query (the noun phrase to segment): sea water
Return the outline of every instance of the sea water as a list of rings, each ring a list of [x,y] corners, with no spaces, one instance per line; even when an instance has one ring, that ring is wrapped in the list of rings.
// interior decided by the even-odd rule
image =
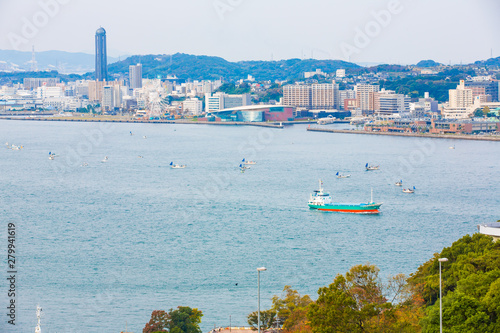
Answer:
[[[261,309],[270,308],[272,295],[280,295],[285,284],[316,299],[318,288],[327,285],[354,265],[368,263],[378,265],[382,279],[400,273],[410,274],[435,254],[464,235],[477,232],[477,224],[499,220],[500,194],[498,185],[500,142],[409,138],[405,137],[306,132],[307,125],[296,125],[280,129],[245,126],[229,126],[12,121],[0,120],[0,142],[24,146],[20,151],[0,147],[0,207],[1,211],[0,252],[3,257],[0,332],[31,332],[36,327],[36,305],[42,306],[42,332],[118,332],[122,331],[141,332],[154,310],[167,310],[181,306],[195,307],[203,311],[202,328],[204,332],[216,326],[248,325],[245,317],[257,308],[257,267],[267,267],[260,275]],[[309,194],[318,187],[319,178],[335,202],[368,202],[373,188],[373,201],[383,202],[380,215],[361,215],[321,212],[307,209]],[[7,324],[8,289],[7,276],[7,225],[10,221],[16,228],[16,327]],[[238,166],[243,158],[258,162],[243,173]],[[406,194],[393,183],[403,179],[403,188],[416,186],[415,194]],[[380,165],[380,171],[365,171],[365,163]],[[187,165],[186,169],[170,169],[170,162]],[[337,179],[336,172],[350,174],[351,178]],[[335,124],[325,128],[343,128],[347,125]],[[48,152],[57,154],[54,160],[48,160]]]

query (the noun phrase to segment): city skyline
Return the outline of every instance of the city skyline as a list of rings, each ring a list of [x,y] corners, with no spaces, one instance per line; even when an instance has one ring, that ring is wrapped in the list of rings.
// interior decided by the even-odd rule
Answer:
[[[430,59],[447,64],[468,63],[500,55],[500,42],[494,35],[500,26],[495,16],[499,11],[500,4],[492,0],[482,0],[471,4],[465,0],[457,1],[445,0],[437,4],[428,0],[413,3],[402,0],[364,2],[364,6],[340,2],[326,3],[314,1],[306,5],[301,2],[277,0],[273,3],[218,0],[197,2],[197,6],[182,3],[147,1],[140,6],[130,1],[119,2],[111,1],[99,5],[100,11],[94,11],[98,3],[93,0],[83,3],[66,0],[30,1],[31,6],[8,2],[0,3],[0,25],[6,33],[0,40],[0,49],[13,49],[29,51],[34,44],[37,51],[56,50],[75,52],[93,53],[93,41],[90,36],[100,26],[106,27],[108,34],[108,56],[182,53],[218,56],[230,61],[251,60],[277,60],[295,58],[336,59],[360,63],[364,62],[412,64],[425,59]]]

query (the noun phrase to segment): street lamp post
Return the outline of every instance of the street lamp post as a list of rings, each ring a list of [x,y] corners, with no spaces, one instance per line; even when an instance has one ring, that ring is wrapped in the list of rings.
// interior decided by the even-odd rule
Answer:
[[[441,264],[442,262],[446,262],[449,260],[446,258],[440,258],[438,259],[439,263],[439,279],[440,297],[439,295],[440,303],[440,333],[442,333],[442,287],[441,268]]]
[[[264,267],[259,267],[261,268],[257,268],[258,276],[258,324],[258,333],[260,333],[260,272],[262,271],[266,271],[266,268]]]

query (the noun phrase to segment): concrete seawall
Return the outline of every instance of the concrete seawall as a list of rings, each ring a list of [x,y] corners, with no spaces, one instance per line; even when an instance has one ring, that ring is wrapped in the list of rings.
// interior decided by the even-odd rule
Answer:
[[[457,135],[449,134],[451,135],[435,134],[428,134],[408,133],[386,132],[374,132],[354,130],[344,130],[328,129],[312,128],[308,128],[307,131],[324,132],[336,133],[349,134],[363,134],[367,135],[398,136],[409,137],[428,138],[451,139],[469,140],[484,141],[500,141],[500,136],[489,136],[467,135]]]
[[[276,128],[282,128],[286,125],[292,122],[273,122],[269,123],[265,122],[221,122],[199,121],[173,120],[151,120],[129,119],[98,118],[85,118],[63,117],[14,117],[1,117],[0,119],[11,120],[34,121],[55,121],[78,122],[102,122],[125,123],[143,123],[180,124],[209,125],[232,126],[254,126]]]

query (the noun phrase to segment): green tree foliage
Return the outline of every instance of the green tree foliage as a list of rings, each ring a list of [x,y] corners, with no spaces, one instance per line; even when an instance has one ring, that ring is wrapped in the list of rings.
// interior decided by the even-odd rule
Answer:
[[[265,330],[270,328],[274,325],[276,316],[276,312],[274,310],[270,309],[269,310],[261,311],[260,314],[260,326],[261,330]],[[250,313],[247,318],[248,323],[253,329],[257,330],[258,324],[258,312],[256,311],[251,313]]]
[[[331,73],[340,68],[357,68],[361,67],[353,63],[338,60],[292,59],[276,61],[250,61],[230,62],[220,57],[191,55],[187,54],[178,53],[171,55],[155,55],[133,56],[121,61],[109,64],[108,71],[111,74],[127,74],[129,66],[140,62],[143,66],[143,76],[146,78],[154,78],[158,75],[165,77],[170,74],[175,75],[181,79],[191,79],[195,80],[212,79],[220,79],[221,77],[228,80],[237,80],[252,74],[258,81],[265,80],[283,80],[289,78],[297,78],[303,75],[304,72],[312,71],[319,69],[327,73]]]
[[[451,247],[446,248],[439,254],[435,254],[434,258],[420,266],[416,273],[412,275],[409,281],[410,285],[419,289],[424,302],[427,306],[426,315],[422,321],[423,332],[439,332],[439,265],[437,259],[444,256],[450,260],[442,264],[443,302],[443,327],[449,332],[499,332],[500,324],[500,298],[498,293],[500,289],[500,243],[494,243],[490,237],[480,234],[475,234],[472,236],[468,235],[453,243]]]
[[[479,108],[475,110],[473,114],[473,117],[483,117],[484,113],[483,115],[483,111]]]
[[[241,94],[250,93],[251,89],[249,84],[248,83],[244,83],[237,86],[233,83],[224,83],[219,87],[217,91],[219,92],[223,92],[227,94]]]
[[[301,296],[298,292],[287,285],[283,290],[283,294],[281,298],[275,295],[272,299],[273,305],[272,310],[277,314],[279,322],[283,325],[283,329],[291,331],[296,331],[302,329],[306,330],[307,323],[305,317],[307,307],[312,301],[308,295]]]
[[[333,283],[326,287],[320,288],[318,292],[319,296],[317,301],[310,305],[307,315],[311,323],[312,331],[316,333],[345,332],[359,332],[374,331],[374,327],[377,323],[376,317],[382,314],[383,311],[390,308],[390,304],[383,295],[383,286],[378,276],[379,270],[376,266],[367,264],[352,267],[345,275],[337,275]]]
[[[338,274],[331,285],[319,289],[317,301],[312,301],[308,296],[302,296],[289,286],[285,286],[281,297],[273,296],[273,308],[263,313],[264,328],[269,326],[271,316],[276,313],[284,322],[284,333],[382,332],[391,333],[400,333],[439,332],[439,258],[446,257],[450,261],[442,263],[443,309],[443,323],[444,331],[453,333],[470,332],[500,333],[500,242],[494,243],[491,237],[479,234],[465,236],[435,255],[408,278],[402,274],[391,277],[384,285],[379,277],[379,268],[370,264],[354,266],[344,275]]]
[[[447,101],[449,97],[449,89],[455,89],[458,83],[458,81],[445,80],[447,78],[441,75],[439,76],[431,76],[427,77],[421,76],[409,76],[402,78],[391,80],[384,80],[379,82],[381,88],[385,88],[387,90],[393,90],[401,94],[406,94],[414,98],[423,97],[425,92],[429,92],[430,96],[441,102]]]
[[[195,308],[185,307],[179,306],[176,310],[170,309],[168,313],[164,311],[153,311],[150,321],[148,322],[143,330],[143,333],[155,333],[159,332],[180,333],[201,333],[201,329],[199,327],[203,315],[201,311]]]

